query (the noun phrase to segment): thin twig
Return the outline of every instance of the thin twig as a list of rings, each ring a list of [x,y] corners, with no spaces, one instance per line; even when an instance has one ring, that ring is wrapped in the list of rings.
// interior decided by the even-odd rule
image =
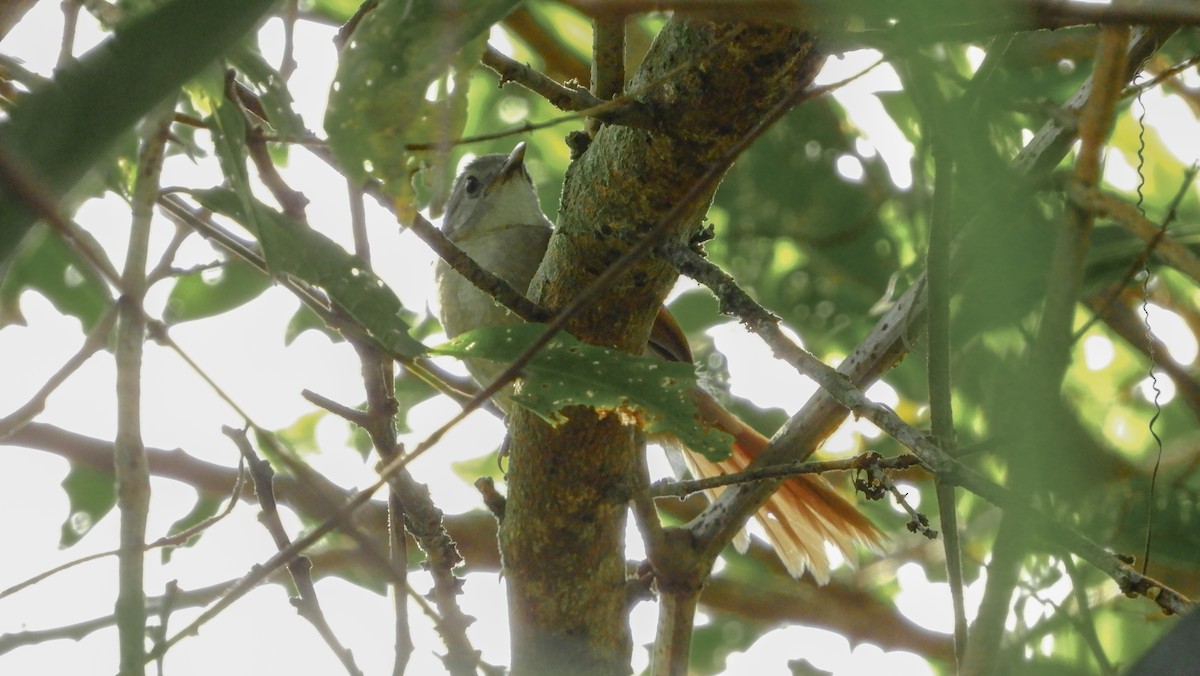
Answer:
[[[287,567],[298,594],[292,601],[299,615],[311,623],[350,675],[356,676],[362,673],[355,663],[352,653],[338,640],[321,609],[311,574],[312,563],[306,556],[296,555],[286,562]],[[267,530],[279,549],[285,549],[292,543],[279,517],[272,481],[274,472],[267,461],[259,458],[251,446],[245,431],[225,426],[221,430],[237,447],[248,468],[260,506],[259,520]]]
[[[266,137],[257,121],[267,119],[266,110],[258,96],[236,81],[234,72],[231,68],[226,74],[225,102],[233,106],[244,119],[244,137],[247,153],[254,164],[260,179],[280,205],[285,215],[303,224],[307,224],[305,209],[309,202],[308,198],[302,193],[291,188],[279,172],[267,146]],[[296,0],[291,0],[290,5],[294,6]]]
[[[261,181],[268,188],[287,216],[301,223],[307,223],[305,209],[310,200],[302,193],[291,188],[279,173],[267,146],[265,135],[260,126],[247,124],[246,139],[247,151],[257,170]]]
[[[302,397],[314,405],[338,416],[351,423],[364,428],[369,424],[370,415],[366,412],[342,404],[305,388],[301,393]]]
[[[175,232],[160,257],[157,265],[147,273],[147,286],[151,287],[159,281],[180,274],[173,264],[179,249],[186,240],[193,233],[190,229],[177,225]],[[190,272],[200,272],[214,266],[196,266]]]
[[[510,33],[514,34],[542,59],[549,75],[586,84],[590,76],[589,67],[585,60],[565,46],[562,32],[555,27],[547,28],[523,4],[516,7],[503,21],[503,25]]]
[[[593,18],[593,50],[591,91],[595,98],[601,101],[609,100],[623,94],[625,79],[625,17],[615,16]],[[593,137],[599,130],[602,121],[590,117],[585,127],[588,134]]]
[[[1173,199],[1163,223],[1154,223],[1137,211],[1136,207],[1116,196],[1092,187],[1085,187],[1073,182],[1067,185],[1066,192],[1071,204],[1096,216],[1107,216],[1147,244],[1147,250],[1153,249],[1167,265],[1200,284],[1200,258],[1187,247],[1177,240],[1166,235],[1163,227],[1173,221],[1180,201],[1191,191],[1191,181],[1195,178],[1196,172],[1190,168],[1186,173],[1181,189]]]
[[[951,263],[955,221],[954,207],[956,183],[955,139],[965,131],[956,128],[956,122],[947,118],[947,104],[926,62],[913,59],[904,70],[907,77],[906,89],[912,91],[914,100],[927,130],[934,162],[934,185],[926,259],[927,281],[927,322],[928,344],[927,377],[929,390],[931,433],[946,453],[953,453],[956,437],[952,405],[951,342],[950,306],[952,294]],[[968,638],[955,488],[935,474],[934,485],[942,531],[947,573],[954,615],[955,664],[961,668]],[[928,525],[899,496],[893,485],[889,488],[910,514],[909,530],[921,529],[928,535]],[[977,97],[991,70],[981,68],[966,96]],[[994,68],[999,57],[992,57],[990,66]]]
[[[453,140],[448,144],[455,145],[489,140],[550,127],[581,118],[595,118],[607,123],[652,130],[659,130],[659,124],[648,111],[641,106],[640,101],[646,94],[699,64],[702,58],[687,61],[669,69],[637,90],[581,108],[573,108],[576,112],[541,123],[525,123],[518,127],[505,131]],[[569,93],[581,90],[562,87],[552,90],[549,78],[496,52],[491,58],[505,70],[501,75],[515,78],[528,76],[531,80],[529,86],[519,80],[514,80],[533,91],[551,95],[566,105],[581,105],[596,98],[589,93],[586,98]],[[741,28],[732,30],[706,48],[711,51],[735,39],[741,32]],[[405,146],[405,150],[435,150],[444,146],[446,142],[410,144]],[[856,78],[856,76],[835,85],[813,89],[814,94],[827,92]],[[545,93],[539,91],[533,87],[545,89]]]
[[[243,463],[239,462],[237,478],[234,483],[233,490],[226,508],[220,512],[178,533],[161,537],[155,541],[146,545],[144,551],[148,552],[156,548],[181,546],[193,537],[213,526],[229,514],[240,499],[244,482]],[[78,558],[45,571],[0,591],[0,600],[57,574],[91,561],[120,554],[120,548]]]
[[[158,614],[159,622],[158,626],[151,629],[152,641],[156,644],[164,640],[167,635],[170,614],[174,609],[179,590],[177,580],[171,580],[166,584]],[[157,676],[163,676],[164,670],[165,655],[160,654],[156,661]]]
[[[1093,655],[1102,674],[1116,674],[1117,671],[1107,656],[1096,630],[1096,623],[1091,611],[1091,605],[1082,575],[1073,561],[1072,557],[1068,555],[1061,558],[1064,567],[1071,580],[1071,591],[1080,615],[1075,623],[1077,628]]]
[[[1197,54],[1158,73],[1146,81],[1126,86],[1122,93],[1122,99],[1133,97],[1179,75],[1190,68],[1200,63],[1200,54]]]
[[[496,72],[500,79],[500,84],[515,83],[540,96],[558,109],[569,112],[594,111],[594,117],[605,122],[638,128],[651,128],[651,122],[645,111],[636,100],[624,100],[620,106],[605,106],[606,100],[598,97],[580,85],[568,86],[559,83],[529,66],[516,61],[488,45],[481,60],[484,65]],[[562,119],[577,119],[578,115]]]
[[[79,14],[81,9],[81,4],[79,0],[63,0],[61,7],[63,15],[64,25],[59,54],[56,63],[56,69],[61,69],[70,63],[74,58],[73,54]]]
[[[639,443],[642,447],[637,455],[637,462],[634,469],[635,475],[631,478],[634,488],[631,503],[636,526],[641,534],[647,553],[647,558],[653,567],[660,568],[663,564],[663,558],[669,554],[669,548],[666,541],[667,537],[660,520],[654,502],[654,495],[643,438]]]
[[[378,0],[366,0],[359,5],[355,12],[347,22],[340,27],[334,39],[334,43],[339,51],[346,45],[362,20],[372,11],[378,6]]]
[[[406,225],[454,270],[523,320],[531,322],[544,322],[551,316],[547,310],[532,302],[521,292],[498,276],[482,267],[461,250],[439,229],[418,213],[413,212],[412,218]]]
[[[284,47],[278,72],[284,83],[288,82],[298,66],[294,56],[295,44],[294,38],[295,26],[298,18],[299,0],[287,0],[282,15],[284,34]]]
[[[901,506],[910,517],[907,527],[910,532],[919,533],[931,540],[937,539],[938,531],[930,528],[928,517],[924,514],[917,511],[908,503],[907,498],[893,482],[885,477],[883,481],[885,489],[892,495],[897,504]]]
[[[222,249],[242,259],[262,272],[268,274],[265,263],[255,244],[239,238],[218,225],[209,218],[196,213],[176,195],[163,195],[159,200],[159,205],[172,220],[193,229]],[[331,327],[344,332],[356,333],[366,337],[366,331],[347,317],[330,307],[324,296],[292,277],[287,277],[278,281]],[[392,355],[415,375],[435,389],[460,402],[465,401],[470,397],[462,393],[474,391],[474,385],[439,368],[426,360],[414,360],[402,355]],[[484,405],[486,409],[499,415],[498,410],[490,405]],[[430,224],[431,230],[438,230]]]
[[[1086,298],[1083,302],[1114,333],[1153,362],[1154,366],[1168,375],[1176,385],[1178,395],[1192,411],[1194,416],[1200,419],[1200,381],[1186,366],[1179,364],[1156,336],[1146,331],[1139,318],[1126,302],[1110,303],[1103,291]]]
[[[817,382],[825,393],[855,416],[868,420],[914,453],[929,470],[1016,515],[1027,530],[1039,530],[1047,541],[1075,553],[1110,576],[1127,592],[1142,593],[1151,590],[1148,596],[1167,612],[1183,612],[1192,606],[1192,600],[1154,580],[1140,574],[1085,537],[1035,510],[1008,490],[988,480],[947,455],[922,432],[903,422],[890,408],[873,402],[845,375],[830,368],[795,344],[782,332],[771,314],[755,302],[722,271],[686,246],[670,245],[660,248],[660,254],[687,274],[716,292],[721,311],[732,311],[753,331],[763,338],[777,355]],[[729,505],[721,505],[721,521],[699,517],[688,528],[716,556],[716,542],[725,542],[724,532],[732,527],[725,520]],[[765,461],[772,456],[769,450],[760,455]],[[909,311],[901,306],[894,311],[904,315]],[[889,318],[882,321],[890,323],[896,320]]]
[[[1022,503],[1031,502],[1045,473],[1045,455],[1040,448],[1056,423],[1049,416],[1059,398],[1072,346],[1071,333],[1095,216],[1090,212],[1076,207],[1070,209],[1055,242],[1038,329],[1029,358],[1027,384],[1020,406],[1022,426],[1009,458],[1007,483]],[[1034,538],[1026,516],[1006,509],[994,549],[999,552],[989,567],[989,577],[964,664],[966,674],[981,673],[995,663],[1016,582],[1020,579],[1023,562]],[[1078,126],[1080,145],[1072,180],[1085,188],[1094,188],[1099,179],[1101,158],[1114,120],[1115,108],[1126,73],[1125,62],[1129,39],[1129,29],[1102,28],[1090,87],[1080,109]]]
[[[907,469],[922,464],[916,456],[909,454],[883,459],[871,452],[847,459],[823,461],[805,461],[772,465],[700,479],[680,481],[662,480],[652,485],[650,493],[653,498],[672,497],[682,498],[694,493],[719,487],[808,474],[818,474],[830,472],[860,471],[867,463],[889,470]]]
[[[389,529],[393,566],[406,572],[407,551],[404,530],[408,528],[426,555],[426,567],[432,575],[434,587],[431,596],[441,617],[436,626],[447,648],[444,661],[450,673],[463,676],[474,673],[479,662],[479,652],[473,648],[466,632],[473,619],[463,612],[457,600],[463,582],[453,570],[463,560],[455,543],[445,531],[441,510],[433,503],[427,488],[415,480],[406,470],[401,470],[389,481],[391,492],[389,500]],[[378,349],[372,341],[352,337],[351,342],[359,356],[367,395],[367,409],[357,422],[369,435],[382,463],[390,462],[403,453],[397,439],[395,420],[397,405],[394,395],[394,357]],[[404,672],[413,649],[407,614],[407,607],[396,593],[395,609],[396,621],[394,675],[399,676]],[[369,243],[365,235],[365,224],[352,224],[356,251],[369,253]]]
[[[79,350],[60,367],[25,404],[0,420],[0,441],[22,427],[44,410],[47,399],[61,384],[93,355],[107,346],[110,332],[114,324],[116,316],[115,306],[110,306],[85,338]]]
[[[96,631],[114,625],[116,621],[115,613],[66,626],[40,630],[30,630],[0,634],[0,656],[17,648],[57,640],[79,640]],[[238,581],[232,580],[192,590],[180,590],[172,594],[146,598],[147,613],[161,614],[165,605],[175,610],[206,605],[217,598]],[[346,550],[328,550],[312,556],[318,567],[334,568],[346,565]],[[285,585],[287,581],[282,574],[276,574],[263,581]],[[155,645],[153,653],[159,656],[165,652],[158,641]]]

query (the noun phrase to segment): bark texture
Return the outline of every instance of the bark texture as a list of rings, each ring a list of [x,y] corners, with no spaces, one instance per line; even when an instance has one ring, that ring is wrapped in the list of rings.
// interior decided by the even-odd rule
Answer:
[[[553,310],[564,306],[664,216],[715,162],[786,94],[809,83],[823,59],[807,32],[776,25],[732,25],[675,19],[664,28],[629,86],[651,110],[664,132],[652,132],[609,126],[601,130],[588,150],[567,171],[559,224],[530,293],[534,300]],[[628,674],[632,641],[628,630],[623,536],[636,455],[633,430],[612,416],[603,417],[588,409],[567,410],[570,422],[554,430],[520,409],[512,415],[508,505],[500,536],[513,628],[513,674]],[[567,328],[582,340],[635,353],[642,350],[655,315],[677,275],[667,263],[651,258],[631,267],[621,278],[573,318]],[[686,239],[697,230],[713,195],[709,192],[689,206],[688,217],[672,225],[670,237]]]

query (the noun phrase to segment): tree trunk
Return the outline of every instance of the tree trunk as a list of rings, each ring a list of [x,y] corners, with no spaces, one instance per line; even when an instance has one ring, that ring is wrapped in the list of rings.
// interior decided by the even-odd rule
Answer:
[[[559,226],[530,292],[534,300],[553,310],[564,306],[666,214],[723,154],[788,93],[808,84],[823,60],[806,32],[778,25],[732,25],[675,19],[665,27],[628,87],[662,124],[662,133],[610,126],[601,129],[588,150],[567,170]],[[512,623],[513,674],[573,673],[628,674],[632,643],[628,629],[623,538],[636,452],[633,431],[614,416],[603,417],[588,409],[570,409],[570,422],[554,430],[522,410],[512,415],[508,506],[501,536]],[[652,257],[636,264],[570,321],[568,330],[582,340],[635,353],[642,350],[656,312],[677,276],[669,265]],[[696,231],[712,197],[711,190],[689,206],[688,217],[673,225],[670,237],[686,239]]]

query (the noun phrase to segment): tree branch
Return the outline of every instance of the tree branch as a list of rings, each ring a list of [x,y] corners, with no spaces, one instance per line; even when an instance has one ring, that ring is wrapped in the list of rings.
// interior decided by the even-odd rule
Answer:
[[[1179,241],[1165,234],[1161,225],[1153,222],[1138,212],[1137,208],[1117,196],[1094,187],[1087,187],[1073,181],[1067,183],[1066,192],[1072,205],[1095,216],[1109,217],[1129,232],[1150,245],[1167,265],[1200,284],[1200,258]],[[1190,180],[1184,184],[1190,188]],[[1179,194],[1186,194],[1186,189]]]
[[[539,304],[560,310],[555,322],[583,340],[632,352],[641,351],[652,321],[675,275],[668,266],[643,256],[665,238],[685,237],[698,223],[720,178],[743,147],[800,98],[820,59],[807,35],[784,28],[693,24],[676,20],[667,24],[628,88],[672,133],[660,135],[616,125],[605,126],[567,172],[557,232],[529,292]],[[612,417],[602,420],[591,411],[570,409],[569,422],[553,431],[520,409],[510,419],[512,457],[506,515],[501,534],[510,602],[523,613],[514,623],[513,672],[543,673],[572,669],[604,673],[627,669],[630,645],[624,600],[613,597],[611,589],[623,586],[626,574],[621,549],[632,464],[636,455],[632,432]],[[669,86],[647,87],[675,69]],[[685,573],[676,581],[658,581],[686,591]],[[547,516],[544,503],[565,506]],[[555,469],[570,466],[569,476]],[[680,609],[691,602],[680,597]]]
[[[341,644],[328,622],[321,609],[311,574],[312,562],[306,556],[298,555],[287,562],[287,568],[299,597],[291,600],[298,613],[314,627],[349,674],[358,675],[362,673],[355,663],[352,653]],[[274,472],[269,463],[257,457],[244,431],[224,426],[221,431],[234,443],[249,469],[261,510],[259,518],[280,550],[288,547],[291,541],[279,517],[272,484]]]
[[[869,466],[891,470],[905,469],[920,465],[920,460],[914,455],[906,454],[890,458],[882,458],[874,453],[866,453],[848,459],[823,461],[804,461],[759,467],[740,472],[699,479],[681,481],[661,480],[653,485],[650,492],[653,498],[675,497],[682,498],[695,493],[720,487],[801,475],[843,471],[859,471]]]
[[[61,384],[93,355],[107,346],[116,318],[115,305],[108,308],[97,323],[88,334],[79,350],[58,369],[27,402],[8,415],[0,419],[0,442],[32,420],[44,410],[46,400]]]
[[[834,582],[823,588],[795,584],[789,579],[768,594],[762,590],[763,580],[744,581],[716,578],[708,582],[700,600],[710,611],[732,613],[747,619],[825,626],[859,640],[941,658],[950,656],[949,646],[941,636],[910,625],[895,610],[849,586]],[[151,475],[179,481],[209,496],[226,496],[235,493],[243,502],[254,499],[247,493],[237,493],[238,469],[201,461],[183,451],[146,448]],[[4,442],[49,453],[103,472],[112,473],[112,444],[33,421]],[[446,517],[447,530],[462,551],[470,572],[499,571],[500,563],[496,543],[496,520],[489,514],[474,512]],[[332,484],[319,486],[289,474],[278,474],[273,481],[277,500],[311,520],[325,520],[351,493]],[[310,553],[315,569],[321,576],[353,570],[352,576],[358,580],[375,571],[372,560],[357,556],[351,548]],[[382,543],[386,530],[387,504],[373,500],[357,515],[351,532],[364,531]],[[24,636],[34,642],[56,638],[55,633],[28,632],[0,637],[0,655],[12,641]],[[213,594],[197,604],[183,603],[194,592],[181,592],[179,607],[207,604],[236,581],[215,585]],[[682,521],[691,518],[668,505],[664,507]],[[878,623],[879,613],[894,613],[894,620]],[[147,599],[148,612],[155,613],[158,599]],[[767,563],[772,556],[763,551],[759,560]],[[417,543],[410,541],[407,547],[415,549]],[[283,582],[277,574],[269,580]],[[418,561],[408,561],[409,566],[418,566]],[[183,532],[170,540],[187,535]]]
[[[683,272],[703,283],[716,293],[723,312],[736,308],[735,314],[753,331],[761,336],[778,356],[818,382],[824,394],[845,410],[871,422],[915,454],[927,468],[950,483],[967,489],[1003,509],[1028,531],[1031,524],[1052,546],[1061,546],[1085,559],[1114,579],[1124,592],[1153,590],[1148,596],[1167,612],[1180,612],[1192,607],[1192,601],[1158,582],[1143,576],[1088,539],[1034,509],[1018,495],[988,480],[946,454],[921,432],[903,422],[890,408],[871,402],[846,374],[831,369],[796,345],[782,333],[772,315],[752,300],[722,271],[687,247],[675,244],[661,250],[664,257],[677,263]],[[703,553],[713,560],[744,519],[729,516],[752,512],[761,504],[748,496],[761,493],[763,501],[775,485],[772,481],[752,485],[742,484],[725,491],[713,506],[688,526]],[[815,402],[825,406],[819,394],[774,437],[754,465],[770,464],[788,448],[786,430],[797,420],[803,420]],[[906,315],[909,309],[904,306],[909,292],[894,311]],[[860,366],[847,358],[841,368]],[[885,317],[881,324],[888,327],[895,320]]]
[[[956,441],[952,403],[951,346],[951,260],[955,226],[956,160],[953,151],[962,132],[947,115],[947,105],[927,61],[915,59],[904,67],[906,84],[929,135],[934,164],[934,182],[926,262],[928,304],[927,331],[929,342],[927,368],[930,408],[931,433],[943,449],[952,454]],[[968,637],[955,488],[936,475],[933,479],[942,529],[947,573],[954,615],[955,667],[961,667]],[[978,92],[990,69],[982,68],[972,82],[974,92]],[[910,525],[927,528],[918,515],[902,501],[911,516]]]
[[[610,100],[623,93],[625,81],[625,37],[626,23],[624,16],[593,18],[593,41],[591,83],[592,94],[600,101]],[[585,128],[589,135],[594,137],[600,127],[601,121],[591,117]]]
[[[146,291],[147,256],[154,201],[157,195],[164,154],[174,103],[173,98],[152,114],[155,124],[143,139],[133,191],[131,228],[117,311],[116,375],[117,425],[114,460],[118,507],[120,511],[120,545],[116,610],[120,649],[120,675],[133,676],[144,672],[146,618],[143,583],[145,540],[150,494],[149,472],[141,432],[141,395],[142,355],[147,331],[143,305]]]

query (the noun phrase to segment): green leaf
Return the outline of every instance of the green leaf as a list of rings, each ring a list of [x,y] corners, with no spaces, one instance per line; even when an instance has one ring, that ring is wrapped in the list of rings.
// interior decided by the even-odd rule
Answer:
[[[335,20],[340,24],[346,22],[363,3],[361,0],[313,0],[312,5],[312,11],[319,16],[325,16]]]
[[[218,315],[238,307],[260,296],[271,284],[271,279],[253,266],[241,260],[230,260],[219,268],[188,273],[179,278],[169,296],[163,319],[169,325]]]
[[[698,673],[715,674],[725,671],[727,658],[733,653],[747,650],[763,632],[764,628],[759,624],[747,621],[729,614],[716,614],[711,616],[708,623],[694,630],[688,665]]]
[[[411,428],[408,423],[408,418],[412,408],[438,394],[436,390],[428,383],[413,375],[411,371],[405,369],[394,381],[393,395],[398,408],[395,418],[398,433],[411,433]]]
[[[258,88],[259,97],[268,116],[267,121],[274,130],[283,136],[300,136],[305,130],[304,123],[293,107],[293,100],[284,80],[277,70],[266,61],[255,44],[244,42],[229,54],[229,61]]]
[[[450,467],[454,474],[468,484],[473,484],[477,479],[485,477],[498,481],[503,480],[504,474],[498,462],[497,453],[489,452],[474,458],[450,463]]]
[[[890,275],[900,264],[900,244],[881,219],[879,196],[893,189],[881,157],[865,157],[856,150],[856,133],[842,121],[843,112],[831,99],[820,99],[795,108],[757,140],[730,170],[715,198],[712,216],[717,237],[705,245],[712,257],[738,279],[740,285],[802,334],[806,347],[816,354],[846,353],[871,325],[850,327],[864,318],[888,285]],[[838,161],[849,158],[861,165],[865,187],[839,174]],[[796,186],[804,186],[805,194],[820,197],[815,199],[797,199]]]
[[[567,420],[560,411],[571,406],[587,406],[602,412],[614,412],[635,418],[647,432],[670,431],[690,448],[714,460],[728,458],[733,439],[728,435],[699,423],[691,393],[697,382],[692,365],[648,357],[631,355],[615,350],[583,343],[567,334],[558,333],[525,368],[512,396],[515,402],[527,408],[554,426]],[[545,325],[529,323],[479,329],[461,335],[430,352],[464,358],[483,358],[502,363],[511,363],[546,330]]]
[[[285,345],[291,345],[299,335],[308,330],[314,330],[324,334],[334,343],[343,342],[344,338],[341,334],[327,325],[322,318],[306,305],[301,305],[291,319],[285,329],[284,340]]]
[[[0,151],[22,172],[48,190],[56,201],[66,195],[136,122],[250,30],[273,4],[273,0],[177,0],[119,26],[112,37],[60,72],[53,81],[20,100],[0,128]],[[0,261],[6,259],[36,218],[24,199],[4,182],[0,187]]]
[[[117,501],[115,482],[111,474],[102,472],[81,464],[72,464],[69,472],[62,485],[68,496],[70,507],[70,514],[61,527],[60,546],[65,548],[75,544],[104,516],[115,506]]]
[[[271,266],[267,242],[263,242],[260,214],[254,205],[258,202],[253,194],[245,161],[248,153],[246,142],[246,119],[241,109],[222,95],[208,91],[207,104],[212,107],[214,113],[207,118],[221,169],[239,202],[237,211],[240,215],[239,222],[258,237],[268,263],[268,269],[273,273],[279,273],[278,269]]]
[[[310,454],[319,450],[316,438],[316,427],[328,413],[320,408],[309,412],[299,417],[289,426],[276,431],[276,435],[296,452]]]
[[[445,3],[382,0],[375,10],[366,15],[341,55],[325,121],[330,144],[346,171],[357,181],[378,177],[393,194],[401,193],[408,183],[409,170],[407,154],[400,150],[409,142],[454,138],[460,133],[464,119],[453,111],[463,109],[468,72],[482,54],[483,40],[474,40],[518,4],[518,0],[478,0],[453,12]],[[443,78],[442,100],[432,102],[425,100],[431,84]],[[448,92],[450,81],[455,84],[453,92]]]
[[[107,285],[81,257],[57,235],[46,228],[33,231],[25,240],[0,281],[0,326],[10,323],[23,323],[19,308],[19,296],[26,290],[34,290],[44,295],[60,312],[78,318],[86,332],[95,326],[112,300]]]
[[[201,494],[189,513],[172,524],[168,531],[168,535],[175,535],[195,526],[216,515],[225,498]],[[162,563],[168,563],[176,546],[162,547]],[[185,547],[195,544],[203,533],[203,531],[194,535],[181,545]]]
[[[410,336],[408,320],[412,313],[404,309],[396,295],[357,257],[347,252],[327,237],[253,199],[249,211],[243,209],[243,198],[226,189],[197,190],[189,193],[205,208],[226,216],[257,232],[269,268],[277,275],[292,275],[325,290],[333,301],[357,321],[388,353],[414,357],[425,353],[425,346]]]

